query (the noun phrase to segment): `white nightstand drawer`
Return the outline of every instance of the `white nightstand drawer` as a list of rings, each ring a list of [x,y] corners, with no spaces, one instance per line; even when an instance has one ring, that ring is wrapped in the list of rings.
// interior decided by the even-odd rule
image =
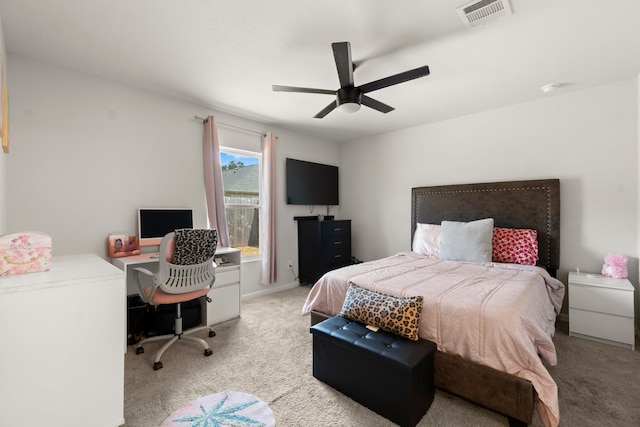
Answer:
[[[634,317],[634,309],[633,292],[622,290],[570,283],[569,296],[569,307],[598,312],[603,313],[614,314],[620,316]]]
[[[569,312],[570,330],[571,334],[579,334],[628,344],[634,346],[634,321],[632,317],[621,317],[589,311],[578,310],[570,308]]]

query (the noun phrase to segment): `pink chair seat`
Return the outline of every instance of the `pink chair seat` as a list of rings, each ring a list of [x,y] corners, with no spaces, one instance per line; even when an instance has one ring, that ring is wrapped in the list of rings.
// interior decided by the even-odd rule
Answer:
[[[151,299],[153,305],[172,304],[184,302],[196,299],[208,294],[210,288],[209,286],[195,291],[179,294],[172,294],[164,292],[161,288],[157,288]],[[152,287],[147,287],[143,290],[148,298],[151,293]]]

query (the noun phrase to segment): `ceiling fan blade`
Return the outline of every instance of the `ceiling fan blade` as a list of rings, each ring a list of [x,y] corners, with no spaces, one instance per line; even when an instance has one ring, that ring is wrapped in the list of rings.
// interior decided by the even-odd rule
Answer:
[[[333,51],[340,84],[341,87],[354,86],[353,70],[353,66],[351,54],[350,43],[348,42],[337,42],[332,44]]]
[[[291,92],[311,93],[336,95],[336,91],[334,90],[317,89],[313,88],[295,87],[290,86],[272,85],[272,91]]]
[[[322,110],[313,117],[316,118],[322,118],[326,116],[326,115],[337,107],[337,105],[335,101],[334,101],[328,105]]]
[[[364,105],[374,109],[383,113],[387,113],[394,110],[394,108],[388,105],[369,97],[365,95],[362,95],[361,99],[361,103]]]
[[[430,71],[428,66],[424,66],[418,68],[394,75],[359,86],[362,93],[366,93],[384,88],[390,86],[411,80],[429,75]]]

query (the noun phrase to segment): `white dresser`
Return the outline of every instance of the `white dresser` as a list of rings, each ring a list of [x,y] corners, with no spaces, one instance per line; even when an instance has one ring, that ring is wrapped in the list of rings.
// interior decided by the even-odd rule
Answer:
[[[95,254],[54,257],[50,271],[0,277],[0,335],[2,339],[0,350],[0,426],[103,427],[121,426],[124,422],[124,373],[126,301],[124,273]]]
[[[568,281],[569,287],[569,332],[571,336],[589,339],[634,350],[635,346],[634,325],[634,288],[629,280],[611,278],[596,274],[570,272]]]

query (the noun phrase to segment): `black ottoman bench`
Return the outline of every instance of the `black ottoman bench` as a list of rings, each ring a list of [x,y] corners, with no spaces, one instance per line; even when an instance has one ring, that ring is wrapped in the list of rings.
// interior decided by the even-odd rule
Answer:
[[[414,341],[381,330],[373,332],[360,323],[336,315],[311,327],[313,338],[313,376],[384,417],[402,426],[414,427],[422,418],[432,403],[434,396],[433,363],[437,346],[432,342],[422,339]]]

